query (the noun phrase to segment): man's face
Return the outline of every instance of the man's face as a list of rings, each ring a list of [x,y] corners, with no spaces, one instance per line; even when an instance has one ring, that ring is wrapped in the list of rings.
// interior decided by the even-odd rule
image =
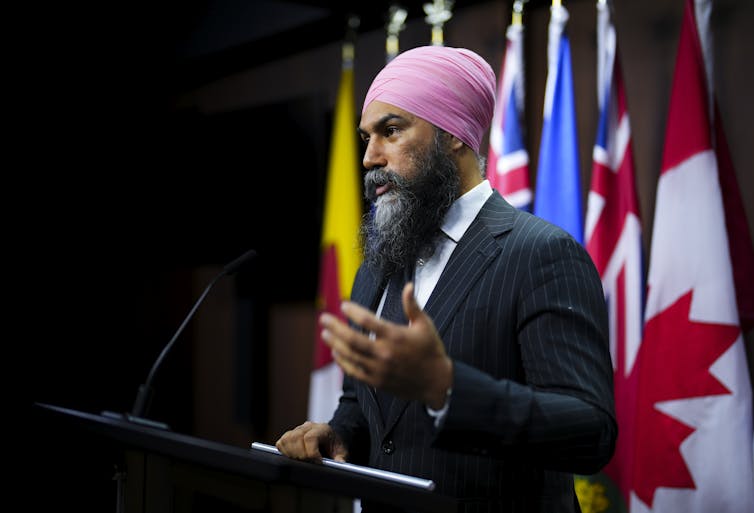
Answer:
[[[427,147],[434,138],[435,130],[434,126],[422,119],[406,111],[386,103],[374,101],[367,107],[362,116],[360,125],[358,130],[366,146],[363,158],[363,165],[366,170],[377,168],[385,168],[393,170],[407,178],[411,178],[407,173],[411,166],[412,155],[416,153],[417,149]],[[376,194],[380,195],[388,190],[378,190]]]
[[[381,102],[373,102],[364,112],[359,131],[366,146],[363,162],[367,172],[365,179],[365,195],[374,208],[366,217],[362,232],[366,260],[386,272],[408,265],[418,258],[431,255],[446,212],[459,193],[459,177],[457,168],[447,149],[448,135],[421,119],[405,111]]]

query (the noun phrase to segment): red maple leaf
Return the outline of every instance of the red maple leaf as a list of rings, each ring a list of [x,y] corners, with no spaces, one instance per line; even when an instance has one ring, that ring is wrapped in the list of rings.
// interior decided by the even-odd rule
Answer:
[[[693,291],[689,291],[674,303],[648,321],[645,326],[643,341],[634,367],[624,383],[616,383],[616,389],[632,388],[637,391],[636,402],[622,406],[616,397],[619,419],[629,420],[627,412],[634,412],[633,421],[622,425],[620,437],[625,435],[633,453],[632,489],[644,503],[651,508],[656,490],[659,486],[677,488],[695,488],[695,483],[680,452],[680,445],[695,429],[658,410],[658,402],[732,393],[709,372],[710,367],[738,338],[741,329],[736,325],[700,322],[689,319]],[[616,380],[624,374],[616,371]]]

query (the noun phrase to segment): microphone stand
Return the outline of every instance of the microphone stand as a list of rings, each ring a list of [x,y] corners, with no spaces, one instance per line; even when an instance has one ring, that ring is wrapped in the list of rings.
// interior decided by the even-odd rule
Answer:
[[[144,417],[150,405],[153,394],[153,389],[151,385],[157,370],[167,354],[194,314],[198,307],[203,301],[205,297],[216,282],[222,277],[226,275],[226,271],[222,270],[206,287],[176,332],[155,361],[144,383],[139,386],[137,395],[132,410],[126,416],[129,421],[145,424],[154,427],[160,427],[164,429],[169,429],[166,424],[148,419]]]
[[[150,405],[153,394],[153,390],[151,385],[157,370],[164,359],[210,290],[220,278],[234,273],[244,264],[256,256],[256,251],[250,250],[245,253],[224,267],[222,271],[207,285],[169,342],[163,349],[151,368],[144,383],[139,386],[137,395],[131,412],[122,414],[108,411],[102,411],[103,416],[132,422],[150,427],[169,430],[169,426],[165,423],[145,418]]]

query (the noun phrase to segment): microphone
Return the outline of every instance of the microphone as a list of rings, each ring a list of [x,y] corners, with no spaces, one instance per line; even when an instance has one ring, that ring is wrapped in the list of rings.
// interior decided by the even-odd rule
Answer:
[[[145,418],[149,406],[152,393],[151,385],[157,370],[177,339],[184,329],[205,297],[216,282],[222,277],[236,273],[241,267],[257,256],[257,252],[253,249],[246,252],[231,262],[224,266],[223,270],[211,280],[171,339],[154,362],[144,383],[139,386],[138,392],[130,414],[125,414],[128,420],[156,427],[168,429],[166,424],[150,420]],[[108,412],[102,412],[109,416],[114,416]]]

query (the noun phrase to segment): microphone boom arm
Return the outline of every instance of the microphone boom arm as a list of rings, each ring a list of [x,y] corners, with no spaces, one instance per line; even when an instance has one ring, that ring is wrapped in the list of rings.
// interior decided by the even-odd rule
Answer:
[[[193,316],[195,312],[213,286],[219,279],[227,274],[224,270],[214,278],[206,287],[170,341],[163,349],[151,368],[149,373],[144,383],[140,386],[131,412],[131,416],[136,417],[143,417],[147,411],[152,392],[151,385],[157,370],[177,339]]]
[[[164,425],[144,418],[148,409],[152,393],[152,389],[151,385],[157,370],[177,339],[193,316],[195,312],[215,283],[224,276],[233,274],[239,270],[244,264],[256,256],[256,251],[252,249],[248,251],[225,266],[205,288],[203,292],[197,300],[190,311],[169,342],[163,349],[151,368],[145,381],[139,388],[131,413],[127,417],[131,420],[145,422],[151,425],[157,424],[161,427],[168,427]]]

